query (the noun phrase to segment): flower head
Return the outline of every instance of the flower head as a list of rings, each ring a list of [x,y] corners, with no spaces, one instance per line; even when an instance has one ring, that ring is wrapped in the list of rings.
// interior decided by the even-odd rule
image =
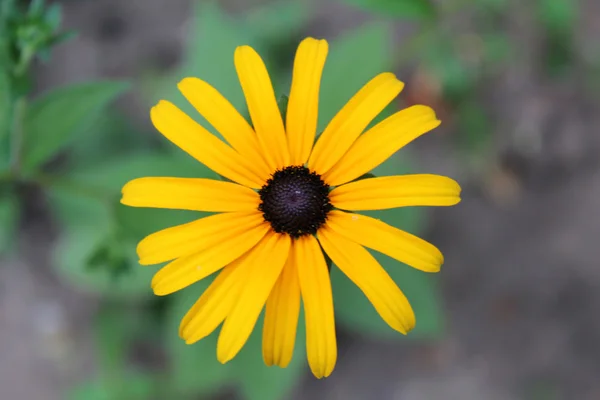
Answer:
[[[319,378],[328,376],[335,366],[337,354],[333,303],[329,273],[324,253],[362,290],[382,318],[394,329],[405,334],[415,326],[415,316],[406,297],[366,248],[376,250],[422,271],[438,272],[443,261],[441,252],[428,242],[377,220],[354,212],[409,206],[449,206],[459,202],[460,186],[450,178],[433,175],[415,175],[376,177],[358,180],[409,142],[439,125],[433,110],[425,106],[414,106],[398,112],[367,130],[367,126],[402,91],[403,85],[392,73],[383,73],[373,78],[339,111],[316,140],[320,80],[328,49],[327,41],[309,38],[302,41],[296,53],[291,90],[284,124],[267,70],[259,55],[251,47],[243,46],[235,50],[235,65],[247,103],[252,125],[212,86],[198,78],[185,78],[178,85],[181,92],[198,111],[228,142],[221,141],[167,100],[161,101],[150,110],[153,124],[170,141],[229,181],[155,177],[135,179],[124,185],[122,203],[133,207],[152,207],[204,211],[216,214],[152,234],[141,241],[137,250],[142,265],[170,262],[157,272],[151,284],[156,295],[167,295],[190,285],[218,271],[217,277],[184,317],[180,327],[180,335],[189,345],[207,336],[222,324],[217,347],[217,358],[223,363],[232,359],[243,348],[264,307],[263,356],[266,365],[287,366],[292,357],[301,302],[304,306],[307,335],[307,354],[311,371]]]

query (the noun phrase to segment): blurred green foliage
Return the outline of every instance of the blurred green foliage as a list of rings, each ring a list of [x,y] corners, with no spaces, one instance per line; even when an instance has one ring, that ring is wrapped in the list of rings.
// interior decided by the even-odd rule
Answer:
[[[347,3],[360,7],[367,10],[383,14],[389,17],[405,19],[424,20],[430,20],[434,18],[436,14],[436,7],[433,1],[429,0],[347,0]]]
[[[4,0],[0,7],[0,255],[5,256],[13,249],[23,205],[20,188],[34,186],[43,190],[51,217],[59,228],[51,262],[59,275],[74,287],[104,300],[94,327],[100,369],[96,377],[73,388],[68,398],[75,400],[193,398],[235,388],[246,399],[271,400],[284,398],[307,372],[303,316],[300,322],[294,358],[288,369],[268,368],[263,364],[261,350],[262,318],[243,351],[226,366],[216,361],[216,333],[189,347],[178,337],[178,326],[184,314],[210,283],[213,276],[169,297],[156,300],[151,294],[150,281],[157,268],[138,266],[135,244],[147,234],[207,215],[185,211],[136,209],[119,204],[121,186],[131,179],[144,176],[219,177],[156,134],[141,131],[110,105],[131,87],[126,81],[79,82],[31,98],[31,63],[37,56],[46,60],[52,47],[70,36],[60,31],[61,7],[36,0],[21,8],[15,0]],[[515,48],[501,28],[509,6],[506,0],[455,1],[436,5],[428,0],[345,0],[348,5],[389,17],[385,22],[367,23],[332,39],[321,88],[319,131],[369,78],[383,71],[406,70],[406,60],[427,77],[429,86],[440,89],[427,91],[416,82],[406,82],[414,98],[450,114],[457,131],[456,144],[470,154],[483,154],[494,127],[479,97],[480,84],[515,55]],[[234,48],[245,43],[251,45],[265,58],[277,95],[284,103],[289,89],[294,51],[314,11],[309,2],[277,1],[231,16],[213,2],[197,1],[182,62],[167,74],[149,70],[141,84],[149,107],[161,98],[172,101],[214,133],[219,135],[180,95],[175,84],[186,76],[198,76],[215,86],[242,114],[248,115],[233,63]],[[416,311],[417,327],[406,338],[421,340],[436,339],[445,331],[436,276],[421,273],[379,254],[374,255],[406,294]],[[357,287],[335,267],[331,269],[337,321],[341,330],[392,341],[405,339],[386,325]],[[575,5],[567,0],[538,0],[534,7],[548,43],[546,64],[552,74],[569,67],[572,55],[571,37],[577,13]],[[419,207],[367,213],[415,234],[423,233],[427,214]],[[158,368],[132,365],[129,359],[130,348],[142,337],[166,353],[166,362]],[[468,5],[478,18],[471,32],[456,36],[437,22]],[[409,152],[405,150],[373,171],[375,175],[393,175],[414,172]],[[418,26],[417,34],[401,46],[393,42],[392,20],[410,20]],[[394,112],[398,104],[392,104],[378,119]]]

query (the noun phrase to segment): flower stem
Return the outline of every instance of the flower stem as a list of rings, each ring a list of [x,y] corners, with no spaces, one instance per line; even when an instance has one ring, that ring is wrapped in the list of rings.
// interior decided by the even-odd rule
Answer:
[[[14,176],[18,176],[20,169],[21,157],[23,142],[23,120],[26,108],[26,97],[19,97],[15,102],[12,120],[12,130],[10,150],[10,173]]]
[[[55,188],[63,190],[72,194],[98,200],[106,204],[111,204],[114,202],[114,198],[105,191],[95,187],[80,184],[80,183],[65,179],[58,176],[45,174],[41,173],[37,173],[26,181],[44,188]]]

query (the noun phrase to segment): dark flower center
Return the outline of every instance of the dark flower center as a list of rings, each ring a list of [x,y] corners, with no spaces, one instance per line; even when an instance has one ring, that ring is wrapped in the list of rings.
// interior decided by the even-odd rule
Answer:
[[[329,186],[322,180],[321,176],[303,166],[290,166],[275,172],[262,188],[258,192],[261,199],[259,210],[263,212],[264,219],[270,223],[274,231],[288,234],[293,238],[316,233],[319,227],[325,223],[328,213],[333,207],[329,199]]]

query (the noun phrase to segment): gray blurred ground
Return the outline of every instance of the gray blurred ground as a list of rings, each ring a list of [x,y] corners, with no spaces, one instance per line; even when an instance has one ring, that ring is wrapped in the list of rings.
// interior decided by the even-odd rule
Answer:
[[[598,97],[593,101],[587,82],[579,75],[558,83],[541,76],[539,58],[540,37],[517,3],[508,31],[522,47],[522,56],[485,87],[482,97],[495,122],[495,150],[485,165],[469,167],[451,145],[451,127],[445,127],[442,134],[425,136],[412,146],[423,171],[448,174],[463,182],[464,200],[458,207],[433,210],[430,238],[447,256],[442,278],[449,331],[445,340],[438,344],[381,343],[359,338],[344,338],[336,372],[324,382],[307,377],[295,394],[294,399],[471,400],[600,399],[600,320],[597,313],[600,308],[600,212],[600,121]],[[18,260],[2,261],[0,272],[0,398],[4,400],[61,400],[64,388],[94,370],[89,323],[97,302],[61,284],[48,268],[51,229],[47,221],[31,216],[24,225]],[[187,0],[99,0],[65,2],[66,25],[80,32],[79,38],[57,49],[50,66],[40,69],[38,87],[43,88],[85,78],[137,76],[148,64],[167,69],[178,61],[189,8]],[[335,32],[362,21],[366,17],[326,1],[315,21],[316,33]],[[600,3],[594,0],[581,1],[585,16],[577,33],[582,52],[592,52],[600,31]],[[133,95],[121,104],[140,124],[148,124],[146,107]]]

